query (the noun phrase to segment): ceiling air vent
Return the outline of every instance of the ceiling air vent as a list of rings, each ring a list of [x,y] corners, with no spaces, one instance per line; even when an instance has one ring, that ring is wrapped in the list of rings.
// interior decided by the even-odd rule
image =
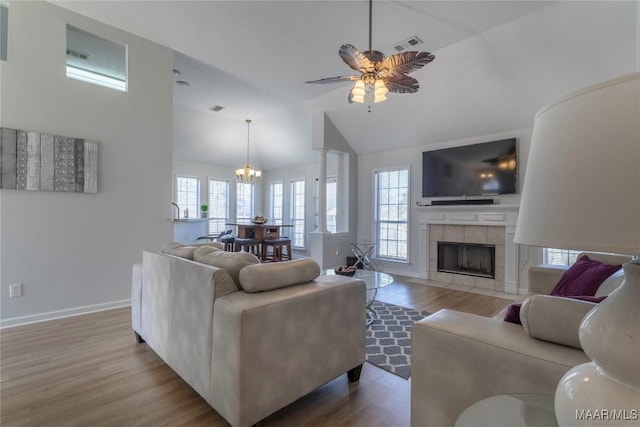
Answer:
[[[210,106],[209,110],[214,112],[218,112],[225,108],[224,107],[219,105],[215,105],[211,107]]]
[[[406,50],[411,49],[423,43],[416,35],[394,45],[394,49],[399,52]]]
[[[84,60],[87,60],[89,56],[89,54],[84,53],[69,49],[67,49],[66,52],[68,56],[70,56]]]

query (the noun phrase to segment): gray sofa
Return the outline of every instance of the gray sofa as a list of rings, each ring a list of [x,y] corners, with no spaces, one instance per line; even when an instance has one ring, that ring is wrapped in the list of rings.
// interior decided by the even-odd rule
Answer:
[[[365,285],[363,281],[341,276],[318,276],[321,268],[309,258],[278,263],[260,264],[255,256],[247,253],[229,253],[209,247],[189,247],[174,245],[163,253],[144,251],[142,263],[134,266],[132,282],[132,325],[139,342],[145,342],[179,375],[234,427],[252,425],[347,371],[351,381],[357,381],[365,356]],[[209,264],[223,265],[224,269]]]
[[[520,317],[526,327],[503,321],[502,317],[490,318],[448,310],[441,310],[416,324],[413,330],[411,407],[411,427],[442,427],[453,426],[457,418],[467,407],[480,400],[500,394],[525,393],[553,394],[560,379],[571,367],[590,361],[579,346],[578,330],[581,320],[595,304],[589,302],[547,296],[565,271],[566,267],[539,266],[529,269],[529,285],[532,294],[544,294],[530,297],[523,304]],[[596,295],[608,294],[622,282],[621,274],[616,273],[601,285]],[[629,261],[629,257],[592,253],[588,253],[589,257],[609,264],[620,264]]]

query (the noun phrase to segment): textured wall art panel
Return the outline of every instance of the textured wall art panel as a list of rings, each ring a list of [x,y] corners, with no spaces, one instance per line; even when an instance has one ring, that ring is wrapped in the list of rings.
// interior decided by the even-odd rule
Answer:
[[[8,189],[93,193],[97,193],[97,166],[98,146],[97,142],[78,138],[72,138],[35,132],[31,132],[6,128],[0,128],[0,188]]]

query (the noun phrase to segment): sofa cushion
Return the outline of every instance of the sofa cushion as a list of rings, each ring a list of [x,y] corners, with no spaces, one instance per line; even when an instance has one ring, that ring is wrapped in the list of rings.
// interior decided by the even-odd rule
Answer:
[[[596,303],[574,298],[567,298],[543,295],[536,295],[525,299],[520,310],[520,317],[523,327],[531,337],[559,344],[581,349],[579,338],[579,329],[583,319],[590,310],[595,307]]]
[[[214,266],[220,268],[224,268],[229,274],[240,289],[240,283],[239,276],[240,272],[244,267],[255,264],[260,264],[260,260],[253,254],[246,252],[232,252],[222,251],[212,247],[207,246],[203,246],[196,249],[194,253],[194,261]]]
[[[583,255],[564,273],[559,281],[553,289],[550,295],[559,296],[572,296],[576,295],[585,296],[594,296],[600,285],[611,275],[621,269],[621,265],[610,265],[591,259],[587,256]]]
[[[268,263],[257,265],[251,265],[244,268],[240,271],[240,284],[244,291],[249,292],[255,292],[266,291],[295,285],[305,283],[312,281],[320,275],[320,267],[313,259],[309,258],[300,259],[276,263]]]
[[[213,250],[222,250],[221,244],[217,242],[196,243],[190,244],[185,244],[176,242],[172,242],[161,249],[161,252],[167,254],[191,260],[194,260],[194,254],[195,250],[201,247],[207,247]]]

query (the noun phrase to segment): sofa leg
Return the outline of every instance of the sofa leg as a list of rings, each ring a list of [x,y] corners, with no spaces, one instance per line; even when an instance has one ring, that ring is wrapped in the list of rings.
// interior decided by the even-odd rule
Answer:
[[[134,331],[136,342],[139,344],[145,343],[145,340],[135,331]]]
[[[348,378],[350,382],[358,382],[361,374],[362,367],[363,365],[362,364],[348,371],[347,374]]]

